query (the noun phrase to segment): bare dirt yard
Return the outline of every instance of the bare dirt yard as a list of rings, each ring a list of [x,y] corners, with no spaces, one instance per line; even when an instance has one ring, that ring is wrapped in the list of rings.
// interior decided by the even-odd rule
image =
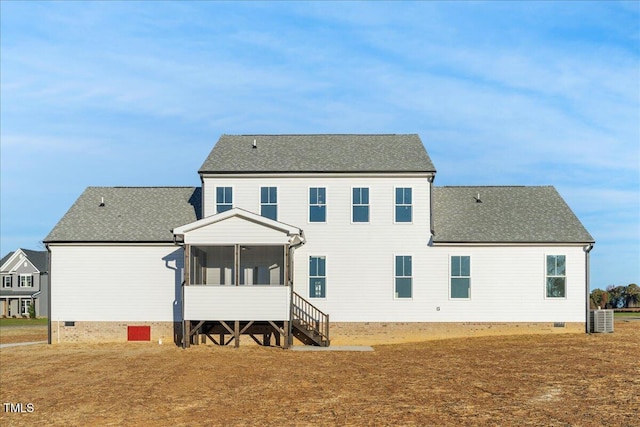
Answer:
[[[186,351],[169,344],[148,343],[30,346],[0,349],[0,426],[58,425],[63,426],[182,426],[213,425],[236,426],[412,425],[623,426],[640,426],[640,322],[617,320],[614,334],[558,334],[468,338],[375,346],[375,352],[298,352],[252,346],[231,347],[195,346]],[[20,402],[23,413],[12,412]]]

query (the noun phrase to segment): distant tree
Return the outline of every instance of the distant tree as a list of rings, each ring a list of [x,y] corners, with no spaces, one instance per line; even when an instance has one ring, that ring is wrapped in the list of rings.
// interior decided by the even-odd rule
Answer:
[[[626,286],[623,294],[625,302],[625,307],[635,307],[640,301],[640,288],[637,284],[633,283]]]
[[[619,286],[611,285],[607,287],[607,291],[609,295],[609,308],[620,308],[624,307],[625,303],[625,286]]]
[[[591,305],[590,303],[591,308],[595,309],[599,307],[601,308],[605,308],[608,301],[608,293],[605,291],[598,288],[593,290],[590,295]]]

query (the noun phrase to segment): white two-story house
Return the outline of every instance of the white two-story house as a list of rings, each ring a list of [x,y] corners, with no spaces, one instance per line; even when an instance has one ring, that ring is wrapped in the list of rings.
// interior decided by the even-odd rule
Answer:
[[[222,135],[199,171],[203,187],[89,187],[45,239],[51,258],[51,341],[81,340],[172,339],[185,346],[208,340],[218,344],[238,343],[242,334],[261,344],[289,345],[294,337],[307,344],[327,345],[344,331],[366,334],[367,329],[391,324],[428,331],[472,334],[479,329],[584,330],[588,316],[589,252],[595,242],[553,187],[434,187],[435,169],[418,135]]]

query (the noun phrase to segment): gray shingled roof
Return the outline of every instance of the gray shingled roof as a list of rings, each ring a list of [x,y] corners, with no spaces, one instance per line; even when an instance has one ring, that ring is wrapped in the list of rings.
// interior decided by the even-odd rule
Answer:
[[[25,254],[31,263],[41,272],[48,272],[48,251],[38,251],[26,249],[21,249]]]
[[[5,262],[9,260],[9,259],[15,252],[16,251],[12,251],[10,252],[0,259],[0,267],[5,264]]]
[[[45,239],[47,243],[60,242],[173,242],[172,229],[199,219],[201,210],[201,189],[193,187],[88,187]],[[104,206],[99,205],[104,198]]]
[[[435,172],[435,168],[418,134],[387,135],[356,135],[352,134],[336,135],[222,135],[198,172],[203,173],[302,172]],[[257,148],[252,148],[255,139]]]
[[[553,186],[514,187],[497,187],[481,186],[479,187],[434,187],[433,196],[433,213],[434,217],[435,243],[479,243],[484,242],[501,243],[590,243],[595,241],[565,202]],[[476,198],[479,193],[481,203],[476,203]]]

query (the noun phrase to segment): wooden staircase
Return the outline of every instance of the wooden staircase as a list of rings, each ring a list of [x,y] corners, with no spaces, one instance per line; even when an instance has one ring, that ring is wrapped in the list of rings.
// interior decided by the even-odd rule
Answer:
[[[292,292],[292,316],[291,327],[292,335],[306,345],[310,345],[324,347],[330,346],[329,331],[329,315],[324,313],[305,299],[295,292]]]

